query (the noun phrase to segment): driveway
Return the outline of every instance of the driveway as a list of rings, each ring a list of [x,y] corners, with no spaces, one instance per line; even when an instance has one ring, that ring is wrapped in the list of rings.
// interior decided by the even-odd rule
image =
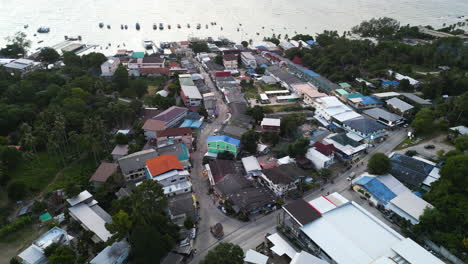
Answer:
[[[404,154],[404,153],[409,150],[413,150],[417,152],[422,156],[426,158],[433,159],[437,158],[438,157],[437,152],[441,150],[442,150],[446,153],[451,150],[455,150],[455,147],[447,142],[447,134],[443,134],[429,140],[426,140],[416,145],[406,148],[400,150],[398,151]],[[426,149],[423,147],[427,145],[433,145],[436,147],[433,149]]]

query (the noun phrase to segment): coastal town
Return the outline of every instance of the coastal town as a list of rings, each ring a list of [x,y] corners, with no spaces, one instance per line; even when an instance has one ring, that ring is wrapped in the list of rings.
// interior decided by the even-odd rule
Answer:
[[[366,34],[363,23],[344,36],[325,32],[315,37],[303,34],[267,37],[260,43],[195,38],[176,42],[143,41],[140,50],[119,49],[113,56],[105,56],[79,39],[71,39],[29,54],[11,52],[16,48],[27,48],[27,38],[19,33],[11,44],[0,51],[1,166],[0,183],[2,218],[0,224],[0,263],[89,263],[93,264],[150,263],[240,263],[257,264],[278,263],[411,264],[466,263],[468,245],[466,235],[468,120],[465,113],[468,102],[468,35],[454,29],[449,33],[422,27],[405,28],[398,26],[390,40],[404,48],[391,48],[388,35]],[[394,58],[385,54],[386,62],[377,62],[377,48],[392,50]],[[333,50],[345,50],[346,55],[336,55],[337,65],[323,59]],[[352,53],[357,42],[368,48],[362,54]],[[414,51],[410,57],[404,52],[413,48],[430,50],[425,54]],[[430,56],[433,68],[424,64],[425,56]],[[368,60],[358,63],[360,56],[367,52]],[[456,62],[446,58],[462,53]],[[404,35],[396,41],[397,32]],[[453,77],[456,81],[442,81]]]

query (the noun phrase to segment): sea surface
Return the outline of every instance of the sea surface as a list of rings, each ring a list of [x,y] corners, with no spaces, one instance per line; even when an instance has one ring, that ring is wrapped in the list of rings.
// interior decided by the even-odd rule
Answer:
[[[274,33],[291,36],[297,33],[315,34],[324,30],[337,30],[342,33],[364,20],[374,17],[386,16],[395,18],[403,24],[441,26],[445,23],[450,24],[468,19],[468,0],[235,0],[231,1],[209,0],[94,0],[0,0],[0,47],[6,43],[5,37],[13,35],[17,31],[25,31],[32,42],[32,51],[40,47],[54,45],[64,40],[64,36],[82,36],[83,43],[98,45],[96,50],[111,55],[118,47],[142,51],[142,40],[151,40],[155,42],[183,40],[192,37],[225,37],[235,41],[252,39],[256,44],[266,36],[270,36]],[[50,33],[34,35],[39,26],[50,26]],[[153,30],[153,23],[164,23],[164,30]],[[142,26],[139,32],[134,28],[137,22]],[[121,24],[128,25],[128,30],[121,30]],[[195,29],[198,22],[203,26],[200,30]],[[98,23],[104,23],[104,28],[100,29]],[[169,31],[167,27],[169,23],[173,27]],[[177,29],[177,24],[182,25],[181,29]],[[210,22],[216,22],[216,26],[212,26]],[[111,25],[111,29],[107,29],[107,25]],[[191,27],[187,28],[189,22]]]

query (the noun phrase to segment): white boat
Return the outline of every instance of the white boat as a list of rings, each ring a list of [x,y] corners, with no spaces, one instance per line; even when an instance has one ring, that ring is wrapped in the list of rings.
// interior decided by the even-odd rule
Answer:
[[[146,49],[153,49],[153,45],[154,45],[152,41],[148,40],[144,40],[143,43],[143,47]]]

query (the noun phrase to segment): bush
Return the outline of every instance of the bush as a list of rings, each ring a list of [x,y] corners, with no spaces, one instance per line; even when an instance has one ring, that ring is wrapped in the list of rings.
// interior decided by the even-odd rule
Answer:
[[[8,196],[10,199],[15,201],[20,200],[24,197],[27,191],[26,185],[24,183],[20,182],[12,182],[8,185],[7,190]]]
[[[194,227],[194,223],[192,218],[190,217],[186,217],[185,221],[184,222],[184,226],[186,229],[190,229]]]
[[[410,156],[410,157],[414,156],[418,154],[418,152],[414,150],[409,150],[405,152],[405,155]]]
[[[4,226],[0,229],[0,238],[2,238],[12,233],[17,231],[28,224],[32,223],[33,219],[32,217],[27,216],[25,217],[21,217],[14,221]]]
[[[377,175],[382,175],[388,173],[391,169],[392,165],[390,159],[383,153],[375,153],[370,159],[367,166],[369,173]]]

